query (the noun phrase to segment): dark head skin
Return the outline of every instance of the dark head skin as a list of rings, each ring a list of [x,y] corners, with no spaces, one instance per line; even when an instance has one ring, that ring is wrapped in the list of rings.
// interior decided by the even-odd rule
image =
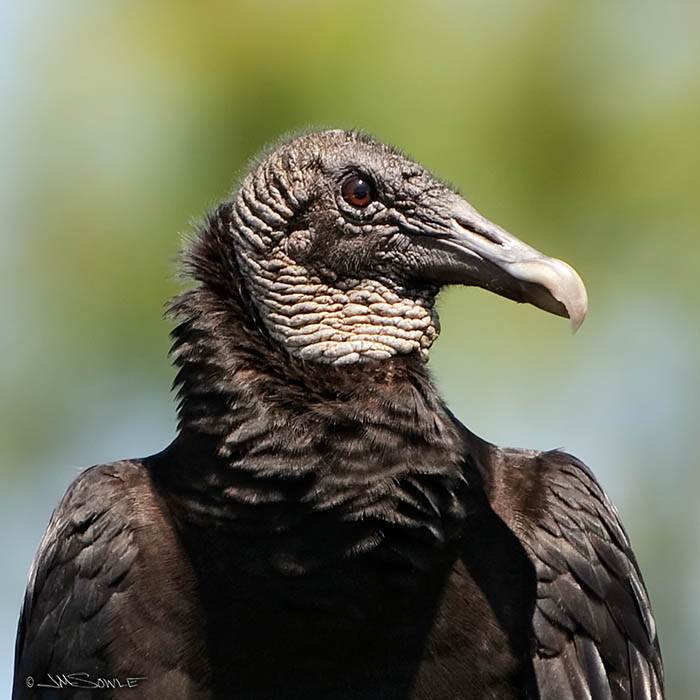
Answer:
[[[253,241],[257,254],[270,258],[279,248],[311,274],[330,281],[370,278],[379,280],[402,296],[405,290],[418,290],[428,296],[444,284],[474,285],[569,318],[575,330],[583,321],[587,307],[585,287],[573,269],[562,261],[546,257],[480,215],[466,201],[421,166],[383,144],[353,132],[333,131],[305,135],[278,150],[244,181],[241,193],[274,203],[275,199],[263,196],[264,187],[255,188],[262,175],[281,185],[277,192],[290,195],[278,210],[283,216],[267,218],[270,231]],[[351,183],[359,182],[365,199],[352,198]],[[257,212],[265,221],[267,211],[261,210]]]

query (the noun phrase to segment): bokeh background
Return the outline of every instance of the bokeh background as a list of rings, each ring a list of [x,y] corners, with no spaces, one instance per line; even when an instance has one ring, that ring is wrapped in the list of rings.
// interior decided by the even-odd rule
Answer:
[[[669,699],[700,697],[700,351],[700,4],[692,0],[589,2],[470,0],[315,2],[308,0],[241,2],[2,1],[0,23],[0,226],[0,552],[0,695],[9,691],[16,621],[30,564],[52,508],[83,466],[157,451],[173,438],[175,421],[163,304],[178,288],[173,259],[192,222],[229,192],[255,152],[281,134],[309,126],[359,127],[399,146],[458,187],[482,213],[540,249],[571,262],[586,280],[590,297],[590,317],[574,338],[563,320],[476,290],[452,289],[441,295],[442,332],[430,364],[454,412],[477,433],[496,443],[545,449],[563,446],[590,464],[624,517],[650,590],[664,651]]]

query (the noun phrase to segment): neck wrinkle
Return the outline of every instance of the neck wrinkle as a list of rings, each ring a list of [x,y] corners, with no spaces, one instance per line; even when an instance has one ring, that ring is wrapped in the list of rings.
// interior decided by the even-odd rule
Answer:
[[[438,319],[433,307],[434,295],[428,292],[410,294],[405,290],[394,290],[387,283],[372,279],[354,279],[331,282],[314,275],[279,249],[272,256],[260,259],[250,251],[240,253],[239,260],[249,282],[252,297],[268,332],[296,358],[325,365],[341,366],[371,362],[415,353],[426,363],[432,345],[438,334]]]

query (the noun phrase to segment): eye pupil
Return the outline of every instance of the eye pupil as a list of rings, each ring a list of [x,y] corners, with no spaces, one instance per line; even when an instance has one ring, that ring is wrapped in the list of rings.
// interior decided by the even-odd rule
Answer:
[[[342,195],[346,202],[356,207],[364,207],[371,203],[373,197],[372,186],[368,181],[358,176],[350,176],[344,183],[342,187]]]

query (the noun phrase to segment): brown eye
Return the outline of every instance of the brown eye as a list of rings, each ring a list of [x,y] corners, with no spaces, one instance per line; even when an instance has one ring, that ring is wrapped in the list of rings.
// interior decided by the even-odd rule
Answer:
[[[365,207],[373,201],[373,191],[370,182],[358,176],[351,176],[342,184],[342,195],[346,202],[355,207]]]

